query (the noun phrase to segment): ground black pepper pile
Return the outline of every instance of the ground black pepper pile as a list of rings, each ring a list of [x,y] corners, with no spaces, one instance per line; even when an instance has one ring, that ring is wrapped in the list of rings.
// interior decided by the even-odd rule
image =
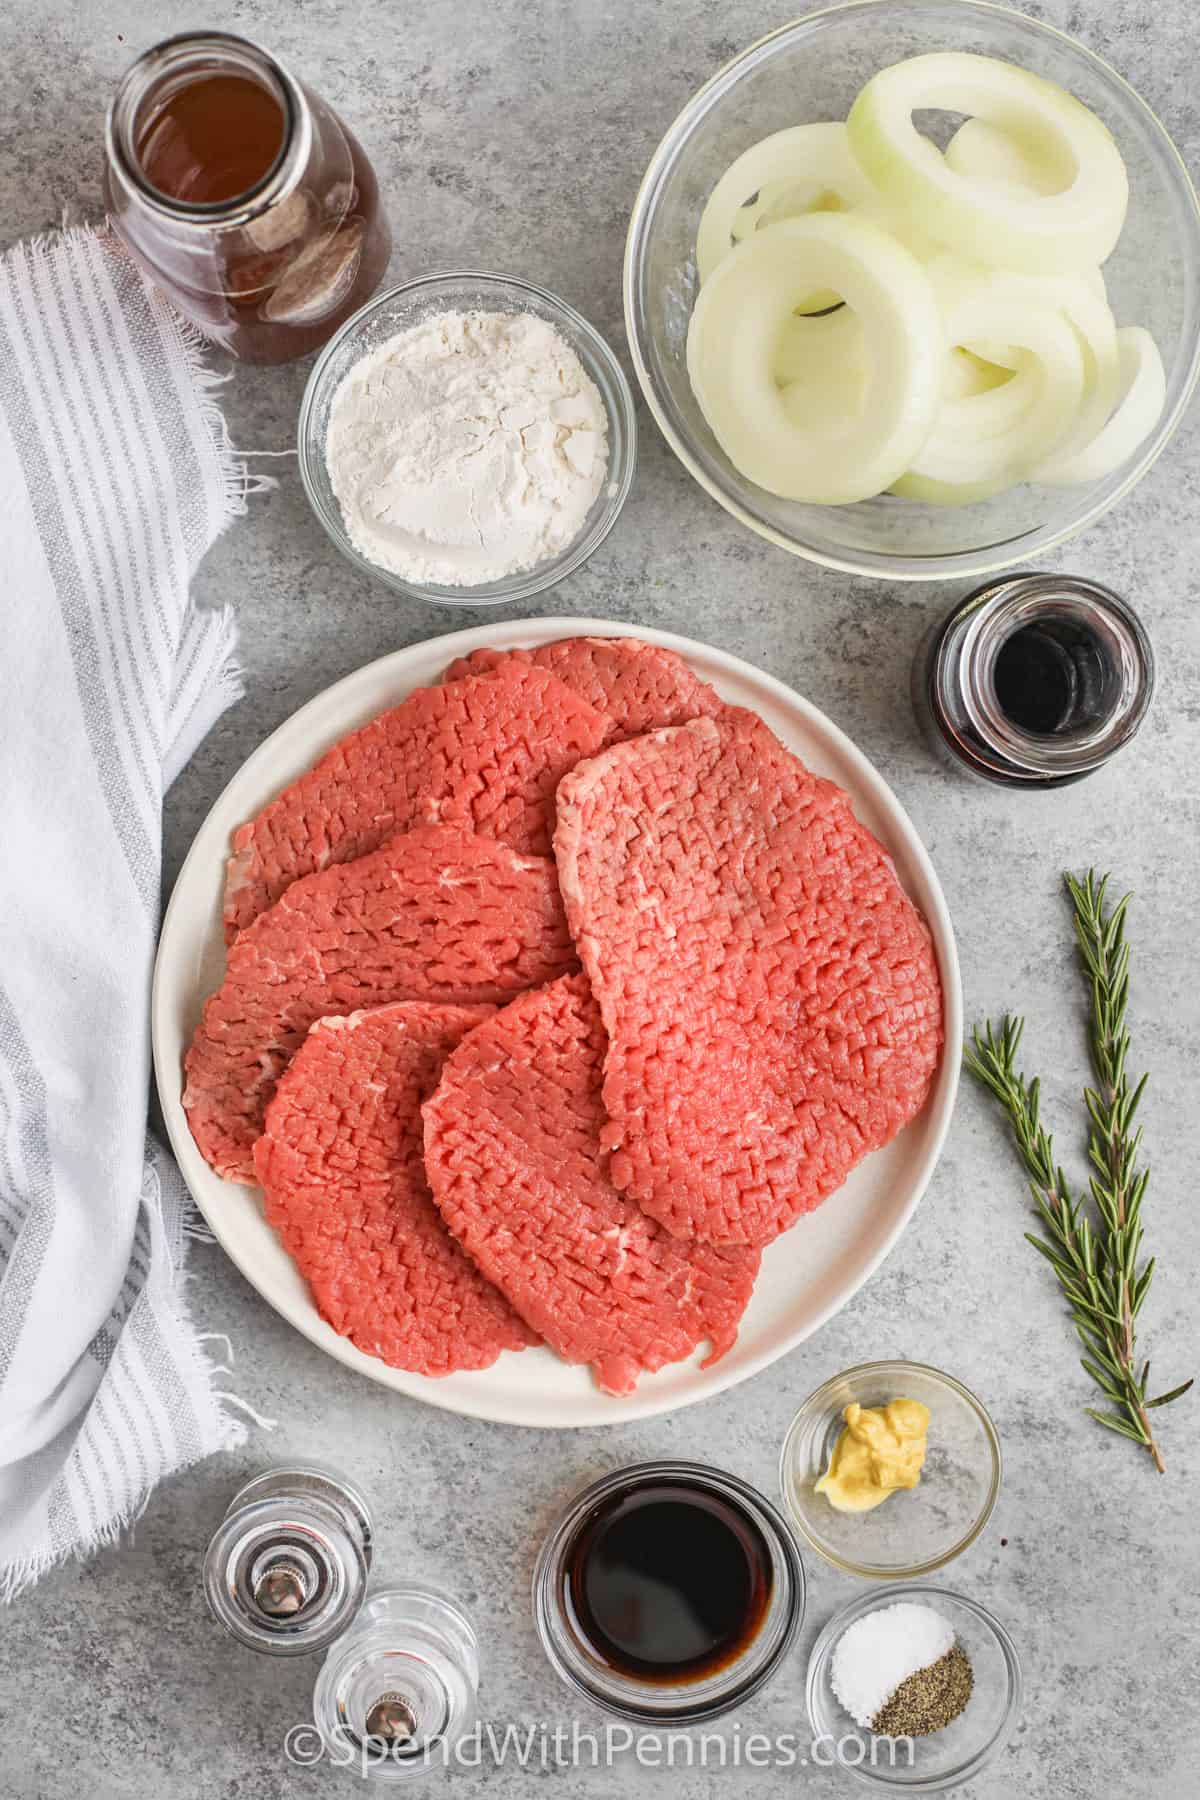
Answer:
[[[893,1737],[913,1737],[927,1735],[942,1729],[959,1716],[969,1701],[973,1686],[973,1671],[969,1660],[960,1645],[956,1644],[937,1661],[905,1679],[871,1721],[872,1732]]]

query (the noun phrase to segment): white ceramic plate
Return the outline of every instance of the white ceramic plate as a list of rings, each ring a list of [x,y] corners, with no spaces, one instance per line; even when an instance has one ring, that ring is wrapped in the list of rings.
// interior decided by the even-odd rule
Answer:
[[[688,639],[604,621],[558,618],[487,625],[402,649],[349,675],[298,711],[249,758],[219,798],[199,832],[174,888],[161,935],[153,994],[153,1046],[160,1096],[173,1148],[193,1196],[219,1242],[249,1281],[290,1322],[335,1359],[387,1386],[463,1415],[523,1425],[561,1427],[609,1424],[676,1409],[742,1381],[795,1347],[847,1303],[893,1246],[928,1184],[955,1102],[962,1023],[961,989],[954,937],[939,881],[910,821],[881,777],[841,731],[793,691],[741,660]],[[600,1393],[586,1368],[567,1366],[545,1348],[505,1354],[488,1370],[435,1379],[398,1371],[359,1351],[320,1319],[303,1281],[263,1217],[257,1192],[216,1177],[195,1149],[181,1104],[181,1061],[207,995],[221,979],[224,959],[220,901],[230,834],[335,741],[418,687],[436,682],[451,658],[482,646],[530,647],[569,635],[633,635],[677,650],[730,701],[753,708],[812,768],[846,788],[859,816],[892,852],[900,878],[933,932],[945,995],[947,1048],[927,1109],[893,1143],[858,1166],[841,1190],[770,1246],[735,1348],[708,1371],[697,1367],[701,1354],[641,1379],[635,1394],[618,1400]]]

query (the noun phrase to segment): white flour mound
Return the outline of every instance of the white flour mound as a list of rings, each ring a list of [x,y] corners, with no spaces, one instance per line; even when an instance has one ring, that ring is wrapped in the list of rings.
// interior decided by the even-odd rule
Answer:
[[[364,557],[406,580],[452,586],[479,585],[531,568],[564,550],[577,536],[604,482],[608,463],[607,420],[603,398],[569,345],[554,327],[534,315],[470,311],[434,315],[392,337],[352,367],[333,396],[326,449],[330,477],[351,541]]]

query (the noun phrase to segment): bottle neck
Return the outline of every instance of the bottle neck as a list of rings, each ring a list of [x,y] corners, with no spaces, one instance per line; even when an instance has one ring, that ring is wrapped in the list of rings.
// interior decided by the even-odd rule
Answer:
[[[147,51],[126,73],[111,103],[106,124],[106,152],[111,174],[129,202],[143,206],[176,225],[203,230],[238,228],[275,206],[296,187],[310,158],[313,132],[311,113],[302,88],[281,64],[257,44],[232,34],[214,32],[173,36]],[[254,82],[269,93],[280,109],[282,138],[273,163],[248,189],[229,198],[208,202],[182,201],[154,187],[143,168],[140,148],[154,119],[183,88],[216,76],[234,77]]]

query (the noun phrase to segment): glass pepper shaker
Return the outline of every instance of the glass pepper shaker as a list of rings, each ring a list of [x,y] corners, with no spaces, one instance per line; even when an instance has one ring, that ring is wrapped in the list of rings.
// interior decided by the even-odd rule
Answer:
[[[372,1517],[364,1496],[348,1479],[317,1464],[268,1470],[246,1483],[235,1495],[206,1552],[203,1574],[205,1595],[214,1617],[243,1646],[270,1654],[303,1655],[324,1649],[351,1625],[363,1602],[372,1558]]]
[[[125,73],[107,118],[104,194],[114,228],[151,279],[207,337],[247,362],[283,363],[318,348],[379,286],[390,255],[390,237],[372,168],[354,137],[330,108],[260,46],[231,34],[210,32],[172,37],[148,51]]]
[[[313,1717],[332,1762],[369,1778],[395,1782],[424,1771],[439,1752],[449,1759],[475,1719],[479,1671],[478,1639],[470,1621],[455,1599],[421,1583],[404,1583],[370,1595],[351,1628],[328,1650],[314,1689]]]
[[[915,710],[934,746],[976,776],[1013,787],[1053,788],[1079,780],[1098,768],[1133,738],[1143,721],[1154,691],[1154,660],[1151,644],[1139,617],[1124,599],[1099,583],[1064,575],[1034,572],[991,583],[971,593],[925,637],[914,661],[912,685]]]

